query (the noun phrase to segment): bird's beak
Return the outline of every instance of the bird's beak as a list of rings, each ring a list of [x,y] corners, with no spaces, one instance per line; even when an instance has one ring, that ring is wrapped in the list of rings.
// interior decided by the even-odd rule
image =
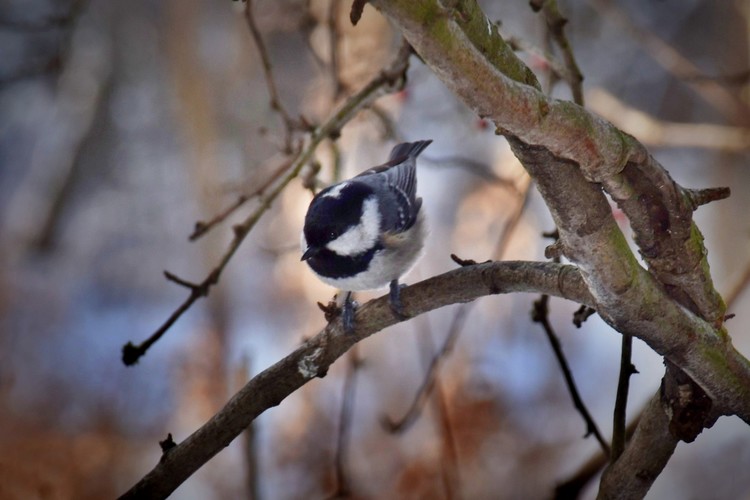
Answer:
[[[303,254],[301,258],[301,261],[305,261],[314,256],[320,251],[320,249],[315,247],[308,247]]]

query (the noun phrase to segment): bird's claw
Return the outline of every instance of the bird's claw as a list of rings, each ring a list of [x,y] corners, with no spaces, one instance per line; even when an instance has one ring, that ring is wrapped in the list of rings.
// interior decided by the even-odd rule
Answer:
[[[393,280],[390,284],[389,303],[391,310],[396,317],[400,320],[405,320],[409,318],[409,316],[405,312],[401,301],[400,294],[401,289],[406,287],[406,285],[400,284],[399,285],[398,280]]]
[[[358,307],[358,303],[351,299],[351,291],[346,296],[344,303],[341,310],[342,312],[342,322],[344,330],[346,334],[354,334],[354,319],[356,308]]]

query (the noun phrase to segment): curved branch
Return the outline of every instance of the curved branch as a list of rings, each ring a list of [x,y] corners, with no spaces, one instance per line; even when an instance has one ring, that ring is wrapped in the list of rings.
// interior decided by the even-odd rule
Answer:
[[[724,303],[713,287],[700,233],[692,220],[692,206],[686,202],[684,191],[637,140],[574,103],[551,98],[542,93],[536,80],[498,33],[495,26],[480,9],[475,0],[456,0],[449,9],[436,0],[372,0],[372,4],[397,24],[416,51],[443,82],[450,89],[482,118],[488,118],[496,124],[498,134],[515,137],[520,143],[544,147],[553,157],[573,162],[586,180],[600,184],[618,203],[629,219],[642,254],[657,279],[666,285],[680,303],[719,327],[723,321]]]
[[[323,330],[286,357],[253,378],[214,416],[185,440],[165,453],[157,466],[120,498],[125,499],[160,498],[166,497],[199,468],[236,438],[255,418],[266,410],[281,403],[286,397],[314,378],[324,376],[331,364],[358,342],[383,329],[401,321],[392,314],[387,295],[364,304],[357,310],[356,329],[353,334],[344,334],[340,319],[330,323]],[[462,267],[428,279],[404,289],[401,296],[407,314],[412,317],[451,304],[468,302],[487,295],[517,292],[543,293],[569,299],[576,302],[593,305],[593,301],[578,271],[574,266],[550,263],[516,262],[492,262]]]
[[[474,0],[458,0],[448,9],[436,0],[371,0],[372,4],[397,24],[416,51],[450,90],[482,117],[490,118],[508,139],[514,151],[538,185],[560,231],[564,254],[579,266],[603,319],[619,331],[630,333],[679,366],[705,389],[723,413],[738,415],[750,424],[750,363],[735,350],[722,327],[724,304],[712,284],[700,233],[692,220],[692,209],[683,191],[635,139],[571,102],[552,99],[540,92],[535,79],[507,46]],[[619,201],[630,222],[651,273],[641,268],[614,220],[601,187]],[[639,194],[649,197],[639,205]]]

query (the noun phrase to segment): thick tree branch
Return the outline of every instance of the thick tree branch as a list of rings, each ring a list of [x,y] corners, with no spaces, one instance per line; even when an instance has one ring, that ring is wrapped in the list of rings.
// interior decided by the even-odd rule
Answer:
[[[723,319],[724,307],[711,282],[700,233],[692,222],[692,209],[685,201],[682,190],[635,139],[574,103],[550,98],[539,91],[538,82],[498,34],[494,25],[483,13],[474,0],[459,0],[448,9],[436,0],[375,0],[370,2],[397,24],[416,51],[450,89],[481,117],[492,120],[501,134],[515,136],[521,143],[542,146],[555,157],[572,161],[587,180],[601,184],[618,203],[629,218],[645,260],[660,281],[680,289],[679,293],[689,299],[685,306],[695,310],[703,317],[719,325]]]
[[[286,397],[314,378],[324,376],[331,364],[349,350],[354,344],[399,321],[392,313],[385,296],[366,303],[357,310],[356,329],[353,334],[344,334],[340,320],[336,320],[289,355],[253,378],[215,415],[199,429],[164,455],[157,466],[120,498],[126,499],[164,498],[242,432],[255,418],[266,410],[281,403]],[[451,304],[468,302],[487,295],[517,292],[543,293],[569,299],[575,302],[593,305],[593,300],[575,266],[537,262],[489,262],[483,264],[469,265],[426,280],[404,289],[401,297],[407,314],[412,317]]]
[[[634,434],[625,451],[616,462],[606,469],[601,482],[598,496],[598,500],[612,499],[643,498],[673,453],[679,440],[669,432],[669,424],[667,415],[659,391],[650,400],[642,415]]]
[[[750,424],[750,363],[733,348],[723,326],[725,304],[713,287],[701,235],[691,218],[696,206],[687,191],[678,186],[638,141],[575,104],[549,98],[538,90],[538,85],[519,64],[474,0],[457,0],[448,9],[437,1],[373,0],[372,4],[395,22],[420,56],[455,94],[480,116],[493,120],[499,133],[507,137],[514,152],[536,182],[560,231],[561,248],[567,258],[578,264],[602,318],[620,332],[641,338],[700,385],[712,401],[714,414],[737,414]],[[635,240],[650,271],[641,268],[613,218],[602,188],[617,202],[629,219]],[[621,468],[648,489],[669,458],[674,446],[658,448],[645,469]],[[670,436],[668,419],[652,419],[654,426],[642,428],[641,436]],[[630,447],[620,459],[625,463],[638,460],[646,448]]]
[[[692,210],[681,190],[638,141],[573,103],[551,99],[540,92],[535,79],[498,35],[497,31],[473,0],[457,1],[449,10],[435,0],[372,0],[372,4],[395,22],[420,56],[457,96],[481,116],[493,120],[499,132],[509,137],[513,149],[539,186],[560,230],[565,255],[578,264],[595,299],[597,311],[612,327],[645,340],[652,348],[682,368],[702,386],[725,414],[736,413],[750,423],[750,363],[735,350],[722,328],[724,304],[712,286],[700,234],[692,221]],[[653,273],[646,272],[638,263],[613,218],[601,187],[620,203],[636,233],[636,240]],[[685,311],[686,306],[707,320]]]

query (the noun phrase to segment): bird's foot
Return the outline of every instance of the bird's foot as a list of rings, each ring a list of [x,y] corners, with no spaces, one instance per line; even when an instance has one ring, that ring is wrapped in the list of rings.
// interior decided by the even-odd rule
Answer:
[[[399,284],[397,279],[390,282],[390,288],[389,297],[390,307],[394,315],[400,320],[405,320],[409,318],[409,317],[405,312],[401,301],[400,294],[401,289],[406,287],[407,285]]]
[[[344,330],[346,334],[354,334],[354,329],[355,323],[354,318],[356,309],[359,305],[356,301],[352,300],[352,292],[347,292],[342,308],[342,321]]]

